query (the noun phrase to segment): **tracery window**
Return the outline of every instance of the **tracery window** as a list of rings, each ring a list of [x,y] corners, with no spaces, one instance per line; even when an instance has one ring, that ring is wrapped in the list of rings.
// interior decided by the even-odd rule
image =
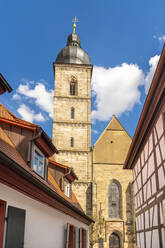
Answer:
[[[119,236],[115,233],[112,233],[109,238],[109,248],[120,248],[120,240]]]
[[[119,185],[117,182],[113,181],[109,184],[108,193],[108,216],[111,218],[118,218],[122,217],[120,215],[120,204],[121,194],[120,190]]]
[[[74,96],[77,95],[78,91],[77,86],[77,80],[75,76],[73,76],[71,77],[70,88],[70,95]]]
[[[71,111],[71,119],[74,119],[75,115],[75,110],[72,106]]]
[[[70,146],[73,147],[74,147],[74,139],[75,138],[71,137],[70,142]]]

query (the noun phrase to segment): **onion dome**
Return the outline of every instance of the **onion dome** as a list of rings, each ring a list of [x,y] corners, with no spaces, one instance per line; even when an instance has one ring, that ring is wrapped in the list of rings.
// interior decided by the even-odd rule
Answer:
[[[57,56],[55,63],[66,64],[64,63],[75,64],[91,64],[88,54],[82,49],[80,43],[80,39],[78,35],[79,34],[73,33],[69,35],[67,41],[67,45],[61,50]]]

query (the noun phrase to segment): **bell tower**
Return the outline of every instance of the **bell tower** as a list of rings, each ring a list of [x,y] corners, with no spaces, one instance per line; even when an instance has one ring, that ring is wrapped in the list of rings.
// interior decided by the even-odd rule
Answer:
[[[91,84],[92,70],[93,66],[91,64],[88,54],[81,48],[79,35],[75,33],[75,25],[73,31],[68,37],[66,46],[60,51],[53,65],[54,67],[55,86],[54,99],[53,133],[53,141],[59,152],[56,156],[56,161],[72,167],[78,177],[78,181],[73,185],[73,189],[84,211],[88,214],[91,210],[91,177],[92,173],[91,138]]]

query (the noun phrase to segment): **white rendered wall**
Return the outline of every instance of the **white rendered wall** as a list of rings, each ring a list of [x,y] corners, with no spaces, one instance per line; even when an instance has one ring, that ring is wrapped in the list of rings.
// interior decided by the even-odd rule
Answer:
[[[73,218],[53,208],[41,203],[26,196],[14,190],[7,186],[0,183],[0,199],[6,201],[8,205],[15,207],[21,208],[26,210],[25,229],[24,248],[65,248],[64,240],[65,241],[64,233],[67,223],[73,224],[74,226],[88,230],[88,226]]]

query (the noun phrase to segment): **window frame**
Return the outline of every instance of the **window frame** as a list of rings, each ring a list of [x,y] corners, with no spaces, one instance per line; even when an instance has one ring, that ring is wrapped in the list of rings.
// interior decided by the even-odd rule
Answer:
[[[69,198],[71,197],[71,183],[65,178],[64,177],[63,184],[64,184],[63,187],[63,191],[65,195]]]
[[[77,96],[78,94],[78,87],[77,78],[73,75],[72,74],[69,86],[70,87],[69,92],[70,96]]]
[[[121,186],[119,182],[115,180],[112,180],[108,186],[108,217],[112,219],[121,219]],[[114,198],[114,195],[110,194],[112,193],[112,185],[115,184],[115,188],[116,186],[118,190],[118,194],[119,195],[115,196],[116,200],[112,199]],[[116,211],[115,215],[112,213],[111,212],[111,208],[116,208],[115,213]]]
[[[76,82],[71,82],[70,85],[70,95],[72,96],[76,96],[77,95],[76,92]]]
[[[34,172],[41,177],[45,179],[46,179],[46,174],[47,170],[46,165],[46,157],[44,153],[33,143],[32,153],[31,162],[31,167]],[[34,159],[35,155],[34,157],[35,152],[38,153],[39,156],[43,157],[43,171],[41,176],[34,168]]]

